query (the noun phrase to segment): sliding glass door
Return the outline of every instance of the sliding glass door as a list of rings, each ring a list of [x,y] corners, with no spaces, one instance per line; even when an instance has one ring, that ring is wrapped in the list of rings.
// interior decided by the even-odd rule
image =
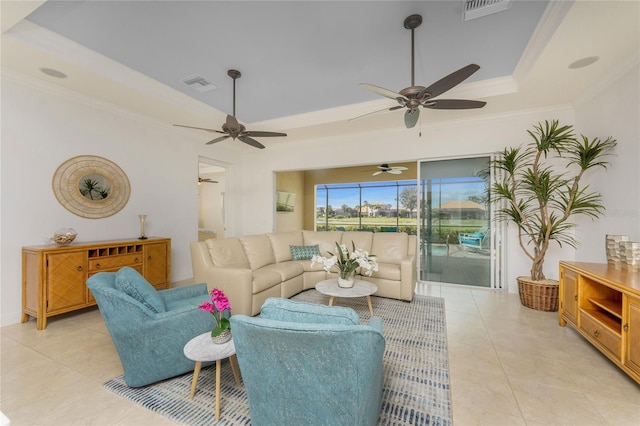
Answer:
[[[495,251],[495,232],[492,228],[491,212],[489,199],[491,156],[484,157],[421,161],[419,168],[419,272],[421,281],[449,283],[483,287],[499,287]]]

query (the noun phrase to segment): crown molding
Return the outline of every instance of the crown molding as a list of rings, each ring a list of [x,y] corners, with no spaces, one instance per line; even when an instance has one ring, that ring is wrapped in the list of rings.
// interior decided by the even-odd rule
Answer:
[[[534,66],[539,57],[574,4],[575,0],[568,0],[558,1],[551,0],[544,12],[538,24],[513,72],[513,77],[516,82],[522,82]]]

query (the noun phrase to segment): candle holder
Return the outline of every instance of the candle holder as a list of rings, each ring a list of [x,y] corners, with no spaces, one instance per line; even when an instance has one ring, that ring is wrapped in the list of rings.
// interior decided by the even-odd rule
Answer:
[[[145,222],[147,215],[138,215],[140,222],[140,227],[141,225],[140,231],[140,235],[138,239],[145,240],[143,239],[147,239],[147,238],[145,234]]]

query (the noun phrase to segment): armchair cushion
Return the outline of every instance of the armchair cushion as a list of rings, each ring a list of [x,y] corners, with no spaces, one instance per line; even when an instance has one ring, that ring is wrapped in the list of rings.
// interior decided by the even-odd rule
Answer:
[[[122,267],[116,274],[115,284],[116,288],[132,297],[140,302],[155,313],[166,312],[164,301],[156,289],[136,270],[130,267]]]
[[[280,298],[270,298],[266,300],[261,309],[261,318],[283,321],[302,323],[314,323],[335,324],[360,325],[360,319],[353,309],[342,307],[333,307],[289,300]]]

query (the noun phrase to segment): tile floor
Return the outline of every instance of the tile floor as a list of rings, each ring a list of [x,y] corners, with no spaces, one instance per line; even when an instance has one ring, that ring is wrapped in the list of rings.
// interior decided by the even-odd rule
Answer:
[[[535,311],[521,306],[517,295],[483,289],[433,285],[418,285],[417,293],[445,298],[446,308],[454,425],[640,425],[640,387],[591,346],[571,328],[558,327],[557,314]],[[52,318],[44,331],[35,331],[35,321],[0,328],[0,409],[11,421],[11,425],[164,425],[174,423],[102,389],[102,382],[123,373],[117,355],[97,308]]]

